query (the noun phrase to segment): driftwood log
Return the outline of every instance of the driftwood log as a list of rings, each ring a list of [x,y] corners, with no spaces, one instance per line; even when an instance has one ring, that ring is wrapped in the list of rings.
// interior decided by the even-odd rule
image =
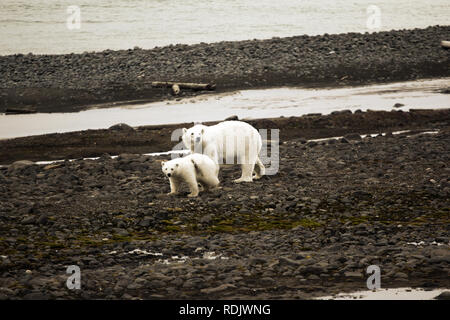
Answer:
[[[445,48],[450,48],[450,41],[443,41],[445,40],[441,41],[441,46]]]
[[[5,114],[9,115],[16,114],[29,114],[38,112],[36,110],[36,109],[30,106],[24,106],[22,107],[7,107],[5,111]]]
[[[176,85],[181,89],[202,90],[214,90],[216,89],[216,85],[211,83],[207,84],[197,83],[188,83],[169,81],[164,82],[162,81],[156,81],[151,83],[152,87],[172,87]]]

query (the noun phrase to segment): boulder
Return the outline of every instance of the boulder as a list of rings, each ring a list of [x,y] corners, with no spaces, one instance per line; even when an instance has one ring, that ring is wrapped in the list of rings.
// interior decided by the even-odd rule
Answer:
[[[124,123],[118,123],[120,124],[116,124],[108,128],[109,130],[118,131],[122,131],[131,132],[136,130],[132,127]]]

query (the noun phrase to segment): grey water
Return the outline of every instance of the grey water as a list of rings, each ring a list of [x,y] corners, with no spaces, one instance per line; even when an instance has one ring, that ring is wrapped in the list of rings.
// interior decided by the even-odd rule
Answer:
[[[0,114],[0,139],[4,139],[50,133],[59,133],[91,129],[104,129],[117,123],[124,122],[132,126],[185,123],[194,122],[220,121],[230,116],[236,115],[241,119],[250,119],[297,116],[313,113],[329,114],[334,111],[343,110],[398,110],[407,111],[411,109],[445,109],[450,108],[450,99],[448,94],[439,93],[441,89],[450,83],[450,77],[439,79],[425,79],[405,82],[337,88],[319,88],[315,89],[288,87],[264,89],[246,90],[217,94],[211,94],[177,100],[164,101],[134,105],[126,105],[110,108],[94,108],[75,113],[46,113],[11,115]],[[402,104],[401,108],[393,108],[396,103]]]
[[[447,25],[450,19],[450,7],[449,0],[317,0],[217,0],[209,1],[185,0],[0,0],[0,55],[20,53],[51,54],[91,51],[99,51],[107,49],[127,49],[137,46],[145,49],[177,43],[189,44],[230,40],[262,39],[306,34],[310,35],[352,32],[370,32],[383,30],[421,28],[436,24]]]

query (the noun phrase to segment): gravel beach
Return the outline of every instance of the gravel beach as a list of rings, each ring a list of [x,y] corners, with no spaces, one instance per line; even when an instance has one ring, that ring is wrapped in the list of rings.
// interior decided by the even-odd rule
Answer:
[[[169,156],[153,157],[126,152],[113,159],[105,153],[97,160],[78,160],[42,165],[23,160],[0,168],[0,299],[93,299],[304,299],[357,290],[366,290],[366,267],[375,264],[381,267],[381,284],[382,288],[397,287],[450,288],[449,266],[450,184],[449,174],[450,134],[449,110],[438,111],[343,113],[326,116],[313,115],[296,118],[266,119],[255,123],[264,128],[281,127],[281,142],[279,150],[279,172],[249,184],[235,184],[231,181],[239,176],[241,170],[236,166],[223,168],[220,173],[221,188],[192,199],[185,197],[188,190],[177,196],[168,196],[169,184],[161,171],[160,161]],[[81,290],[69,290],[66,286],[68,265],[78,265],[81,270]],[[307,139],[345,135],[337,140],[313,141]],[[173,146],[169,134],[161,136],[160,128],[153,133]],[[385,136],[361,137],[362,133],[388,132]],[[2,141],[2,148],[10,141],[30,142],[38,137]],[[400,128],[413,131],[396,134],[388,133]],[[39,155],[39,149],[31,148],[28,155]],[[84,132],[87,136],[112,130]],[[131,135],[139,135],[142,129],[136,129]]]
[[[90,130],[62,133],[58,133],[0,140],[0,165],[7,165],[19,160],[44,161],[98,157],[106,153],[112,156],[127,153],[141,154],[165,152],[171,150],[177,142],[170,139],[174,130],[178,128],[190,128],[194,123],[183,123],[172,125],[163,125],[141,126],[134,128],[124,124],[117,124],[108,129]],[[280,129],[280,141],[296,139],[316,139],[339,136],[355,133],[362,134],[369,134],[410,130],[446,127],[450,121],[450,109],[441,109],[439,110],[413,110],[406,112],[401,110],[360,112],[356,110],[353,114],[350,110],[335,111],[328,115],[314,114],[305,115],[298,117],[285,117],[265,119],[245,120],[257,129]],[[205,122],[206,125],[212,125],[218,122]]]
[[[187,199],[187,188],[178,196],[168,196],[169,182],[162,172],[160,162],[169,159],[169,155],[151,156],[143,154],[170,151],[177,142],[170,139],[174,129],[193,126],[189,123],[132,127],[122,124],[110,128],[0,140],[0,299],[307,299],[366,289],[366,268],[372,264],[381,267],[381,288],[420,287],[425,289],[450,288],[450,168],[450,110],[335,111],[328,115],[312,114],[297,117],[245,120],[258,129],[281,129],[277,172],[252,183],[234,184],[240,173],[239,166],[223,167],[220,172],[221,188]],[[148,50],[140,49],[57,55],[0,55],[0,113],[7,107],[33,107],[39,112],[73,112],[93,107],[174,99],[208,92],[183,90],[179,97],[172,96],[166,88],[151,88],[151,81],[172,81],[216,83],[218,92],[280,86],[339,86],[444,77],[450,76],[450,51],[439,46],[441,40],[449,40],[450,26],[435,26],[422,29],[281,38],[191,45],[174,45]],[[66,287],[67,268],[75,264],[81,269],[81,290],[71,290]],[[64,160],[40,165],[35,161]]]
[[[191,45],[174,45],[146,50],[138,48],[118,51],[88,52],[81,54],[48,55],[18,54],[0,57],[0,111],[7,107],[30,106],[40,112],[66,112],[82,110],[93,104],[105,104],[121,101],[154,101],[172,98],[167,88],[151,88],[151,81],[175,81],[216,83],[219,92],[241,89],[281,86],[333,86],[411,80],[420,78],[450,76],[450,51],[440,47],[440,40],[449,40],[450,26],[434,26],[423,29],[403,30],[372,33],[354,33],[314,36],[303,35],[294,37]],[[200,94],[205,92],[193,92],[184,90],[181,96]]]

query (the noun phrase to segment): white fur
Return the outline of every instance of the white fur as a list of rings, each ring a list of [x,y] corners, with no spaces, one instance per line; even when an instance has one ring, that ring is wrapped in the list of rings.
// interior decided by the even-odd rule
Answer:
[[[218,164],[241,164],[242,176],[234,182],[252,182],[253,178],[258,179],[265,174],[265,169],[259,157],[259,153],[262,146],[262,140],[260,134],[254,127],[247,123],[239,121],[225,121],[213,126],[207,126],[199,124],[189,129],[183,128],[183,142],[185,146],[191,150],[191,153],[201,153],[209,156]],[[252,175],[255,170],[255,176]]]
[[[189,197],[196,197],[199,192],[198,183],[206,190],[218,186],[219,182],[218,176],[219,170],[219,166],[215,163],[207,156],[200,154],[193,154],[184,157],[175,159],[168,161],[162,161],[162,170],[165,175],[169,177],[171,192],[168,194],[177,194],[180,188],[180,184],[184,182],[188,184],[190,191]]]

